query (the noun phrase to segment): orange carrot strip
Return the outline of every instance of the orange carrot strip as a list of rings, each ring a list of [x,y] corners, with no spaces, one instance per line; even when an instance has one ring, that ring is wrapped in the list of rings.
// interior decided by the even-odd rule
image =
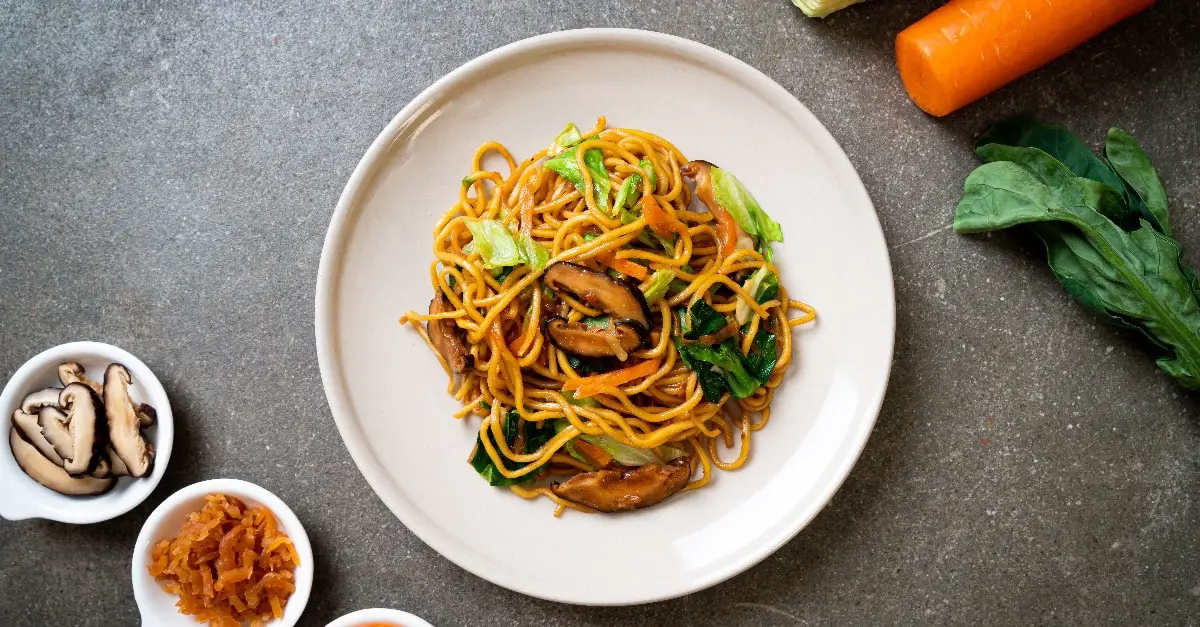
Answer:
[[[644,195],[641,200],[644,216],[651,229],[660,236],[668,236],[674,233],[686,233],[687,227],[670,211],[664,210],[657,202],[652,195]]]
[[[607,468],[613,461],[613,457],[605,451],[599,447],[578,439],[575,439],[573,445],[576,451],[593,462],[593,464],[600,468]]]
[[[716,230],[719,248],[719,255],[723,258],[729,258],[736,249],[740,228],[730,213],[718,205],[709,206],[710,213],[714,216],[716,223]]]
[[[654,373],[659,367],[659,359],[644,361],[636,365],[611,372],[570,380],[563,385],[563,391],[574,391],[575,398],[586,398],[601,392],[603,387],[615,387],[641,377],[647,376]]]
[[[614,252],[610,252],[595,257],[598,261],[621,273],[635,278],[639,280],[644,280],[649,276],[646,267],[626,259],[616,257]]]
[[[1040,67],[1122,20],[1150,6],[1155,0],[952,0],[897,35],[896,43],[897,65],[905,87],[913,100],[920,108],[934,116],[943,116],[984,96],[1027,73]]]

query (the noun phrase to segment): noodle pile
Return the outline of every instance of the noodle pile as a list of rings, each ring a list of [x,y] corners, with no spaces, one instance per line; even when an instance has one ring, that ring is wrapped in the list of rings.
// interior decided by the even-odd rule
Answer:
[[[407,312],[399,321],[415,326],[450,375],[449,393],[463,405],[456,418],[479,417],[479,444],[472,458],[491,462],[513,492],[525,498],[548,497],[556,503],[556,517],[566,508],[594,511],[554,493],[543,481],[596,470],[563,448],[577,436],[606,436],[627,447],[682,450],[692,473],[683,491],[701,488],[709,484],[714,468],[736,470],[747,462],[753,433],[769,423],[772,396],[793,361],[791,329],[816,319],[812,308],[790,297],[781,283],[770,299],[760,303],[745,288],[746,277],[763,268],[778,278],[778,269],[750,246],[723,256],[713,212],[691,210],[693,193],[680,169],[689,161],[669,141],[641,130],[607,127],[603,117],[594,128],[582,133],[574,155],[588,191],[596,186],[583,155],[598,148],[610,183],[604,194],[615,194],[632,175],[638,177],[637,197],[656,205],[682,223],[671,254],[647,244],[651,227],[640,211],[626,220],[553,170],[544,167],[544,159],[562,151],[555,144],[518,163],[503,145],[489,141],[476,150],[456,204],[447,210],[434,229],[431,284],[448,305],[437,313]],[[568,382],[586,376],[575,367],[580,363],[548,338],[543,325],[549,311],[574,323],[604,314],[570,294],[548,290],[540,279],[545,271],[523,263],[502,274],[486,267],[467,224],[475,220],[494,220],[542,245],[550,254],[547,265],[565,261],[616,277],[616,269],[674,272],[673,289],[649,307],[651,325],[647,341],[613,366],[616,370],[651,361],[658,365],[646,377],[604,387],[585,404],[562,390]],[[730,324],[727,333],[747,355],[760,329],[776,335],[777,358],[766,382],[743,399],[724,392],[716,402],[707,401],[698,374],[685,364],[678,350],[682,312],[702,300],[722,316],[733,316],[740,300],[749,308],[747,325]],[[421,323],[443,323],[461,333],[471,356],[464,373],[456,375]],[[533,450],[526,450],[526,432],[559,420],[559,430]],[[493,153],[507,162],[507,173],[486,170],[482,162]],[[515,441],[505,435],[508,412],[520,418]],[[649,290],[651,278],[644,278],[638,287]]]

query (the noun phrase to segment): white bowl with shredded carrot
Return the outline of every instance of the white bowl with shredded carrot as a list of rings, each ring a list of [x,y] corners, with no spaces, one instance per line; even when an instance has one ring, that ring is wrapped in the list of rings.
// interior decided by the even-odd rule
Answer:
[[[143,624],[168,627],[204,624],[285,627],[295,625],[304,611],[311,589],[314,570],[311,543],[297,516],[278,497],[258,485],[235,479],[215,479],[192,484],[169,497],[150,515],[138,536],[132,562],[132,583]]]

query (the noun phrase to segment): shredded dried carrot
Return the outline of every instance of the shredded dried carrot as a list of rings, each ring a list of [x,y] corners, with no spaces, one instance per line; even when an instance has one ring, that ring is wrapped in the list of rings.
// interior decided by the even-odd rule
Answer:
[[[202,509],[189,515],[175,538],[159,542],[152,550],[148,571],[165,590],[179,596],[177,606],[181,612],[213,627],[239,627],[248,620],[255,627],[282,616],[283,607],[295,589],[293,571],[300,561],[291,540],[279,529],[273,514],[264,507],[249,508],[239,499],[221,494],[208,495]]]

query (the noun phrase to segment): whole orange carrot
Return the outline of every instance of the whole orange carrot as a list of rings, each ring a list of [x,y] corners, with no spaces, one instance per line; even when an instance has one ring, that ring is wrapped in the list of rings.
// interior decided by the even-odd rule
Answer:
[[[943,116],[1038,68],[1120,21],[1150,6],[1155,0],[953,0],[899,34],[896,43],[897,63],[902,80],[911,97],[920,108],[935,116]]]

